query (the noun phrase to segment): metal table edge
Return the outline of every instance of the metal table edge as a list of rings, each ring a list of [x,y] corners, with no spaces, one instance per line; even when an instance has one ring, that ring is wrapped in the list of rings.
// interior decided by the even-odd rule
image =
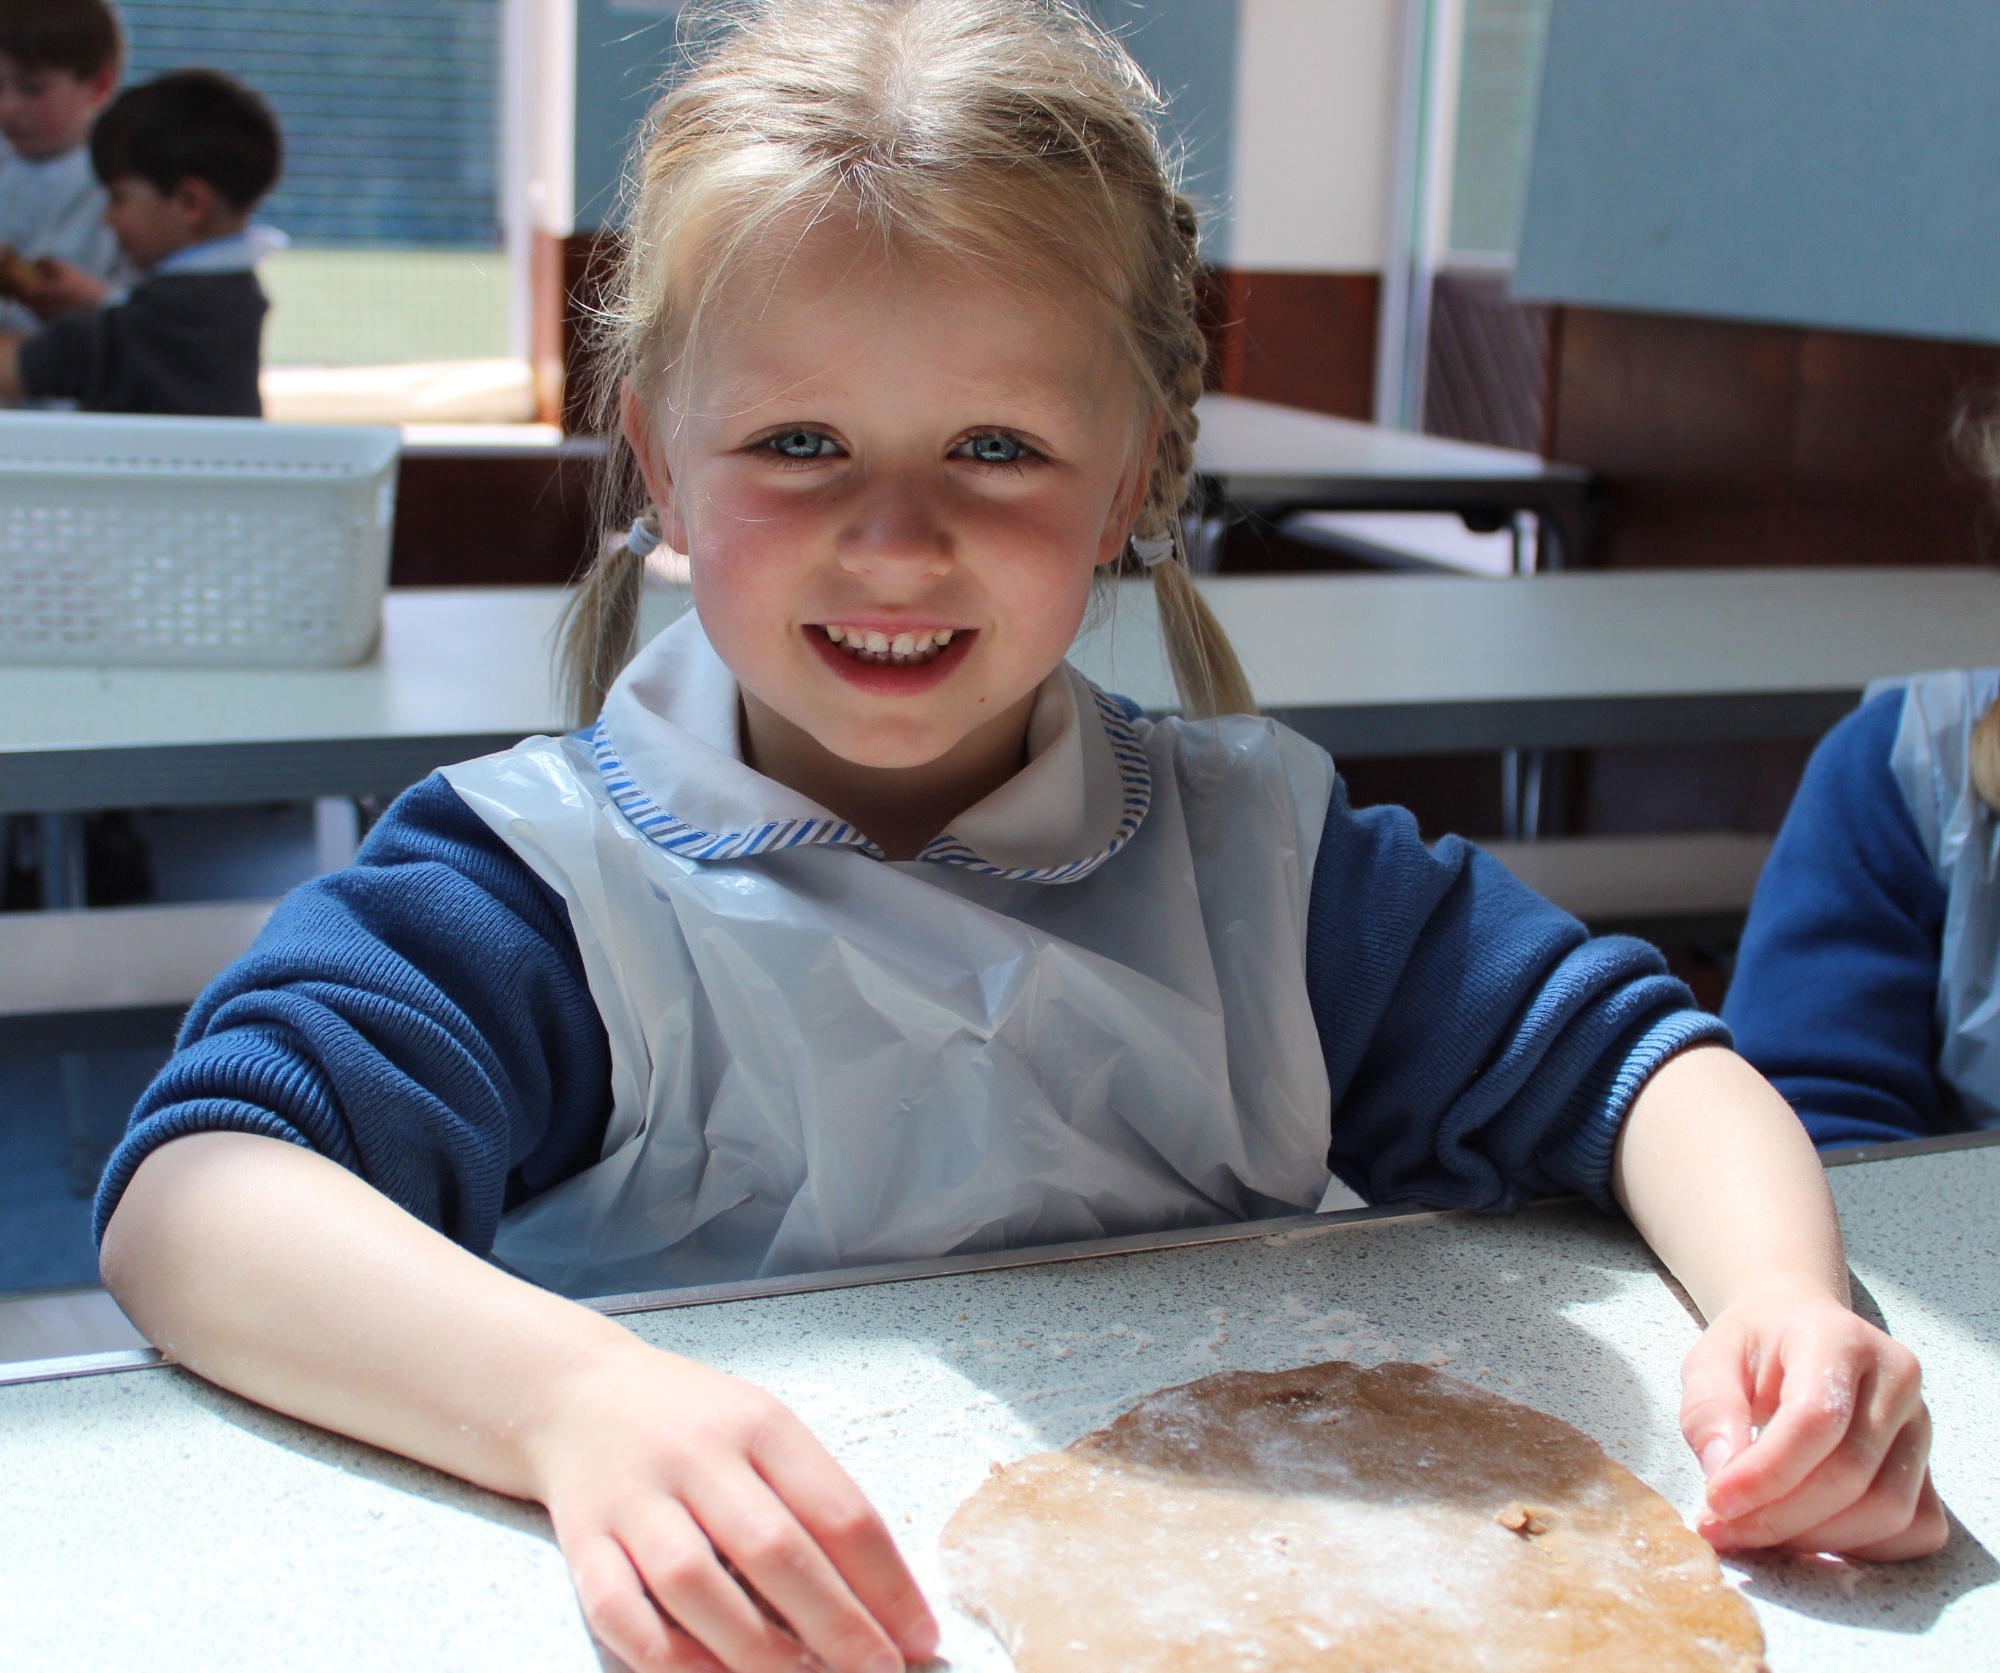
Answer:
[[[581,1303],[606,1316],[620,1316],[1124,1256],[1271,1238],[1317,1237],[1387,1223],[1412,1223],[1468,1217],[1477,1211],[1387,1207],[1288,1216],[1175,1231],[880,1264],[872,1266],[587,1299]],[[0,1364],[0,1387],[160,1368],[175,1364],[154,1348]],[[2000,1145],[2000,1130],[1940,1136],[1843,1150],[1822,1157],[1827,1168],[1876,1163]],[[1582,1199],[1558,1196],[1529,1203],[1529,1208],[1554,1206]]]

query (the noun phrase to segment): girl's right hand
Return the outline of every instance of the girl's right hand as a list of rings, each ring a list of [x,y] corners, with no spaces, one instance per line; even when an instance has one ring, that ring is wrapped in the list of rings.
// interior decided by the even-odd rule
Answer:
[[[783,1673],[822,1666],[834,1673],[895,1673],[936,1653],[938,1627],[885,1526],[853,1482],[796,1417],[773,1397],[746,1382],[631,1340],[574,1366],[530,1445],[530,1464],[590,1629],[635,1671],[727,1668],[733,1673]]]

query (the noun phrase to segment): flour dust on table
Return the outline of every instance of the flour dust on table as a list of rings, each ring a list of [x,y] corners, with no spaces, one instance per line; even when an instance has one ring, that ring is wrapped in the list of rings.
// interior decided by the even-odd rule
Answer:
[[[1763,1636],[1749,1605],[1725,1584],[1717,1558],[1663,1499],[1570,1424],[1421,1366],[1330,1363],[1271,1373],[1229,1372],[1156,1393],[1068,1448],[999,1467],[946,1525],[942,1549],[958,1601],[996,1632],[1023,1673],[1118,1667],[1126,1673],[1404,1673],[1547,1673],[1763,1673]]]

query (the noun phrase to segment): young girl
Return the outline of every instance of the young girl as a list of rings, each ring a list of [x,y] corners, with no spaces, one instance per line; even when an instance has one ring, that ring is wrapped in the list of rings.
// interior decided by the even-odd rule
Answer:
[[[1847,1310],[1838,1231],[1818,1163],[1792,1115],[1638,942],[1596,941],[1458,841],[1427,852],[1400,811],[1351,812],[1324,754],[1255,714],[1177,549],[1201,376],[1195,220],[1161,165],[1149,88],[1117,45],[1058,0],[770,0],[751,6],[658,107],[641,161],[616,314],[620,409],[648,510],[585,588],[572,647],[595,725],[448,770],[398,801],[354,868],[295,894],[250,955],[205,995],[108,1171],[99,1208],[106,1278],[135,1321],[182,1363],[252,1398],[548,1507],[593,1630],[633,1667],[889,1669],[932,1652],[937,1630],[882,1523],[804,1428],[758,1389],[646,1346],[571,1296],[1310,1210],[1337,1179],[1374,1199],[1499,1208],[1557,1189],[1624,1206],[1712,1321],[1686,1366],[1685,1430],[1710,1479],[1706,1527],[1715,1543],[1912,1556],[1943,1540],[1914,1360]],[[1063,663],[1100,575],[1151,567],[1189,718],[1150,724]],[[643,548],[660,537],[691,559],[695,612],[631,655]]]

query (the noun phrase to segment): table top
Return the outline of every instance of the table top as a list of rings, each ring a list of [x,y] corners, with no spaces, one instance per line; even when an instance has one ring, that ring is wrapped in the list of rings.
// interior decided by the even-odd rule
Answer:
[[[1700,1475],[1677,1433],[1677,1365],[1698,1328],[1624,1223],[1569,1204],[1515,1215],[1328,1216],[1181,1247],[644,1312],[625,1319],[641,1337],[761,1382],[795,1407],[875,1499],[934,1602],[944,1605],[935,1541],[945,1519],[995,1462],[1066,1444],[1151,1390],[1226,1368],[1268,1369],[1332,1358],[1429,1363],[1577,1423],[1687,1514],[1700,1502]],[[0,1618],[8,1621],[9,1665],[25,1670],[219,1664],[363,1673],[378,1667],[599,1673],[542,1513],[248,1406],[175,1369],[0,1386]],[[1918,1564],[1873,1568],[1780,1558],[1727,1565],[1764,1622],[1774,1673],[1873,1673],[1986,1665],[2000,1621],[2000,1441],[1989,1415],[2000,1367],[2000,1147],[1901,1155],[1832,1170],[1862,1300],[1923,1357],[1936,1428],[1935,1476],[1960,1526],[1946,1552]],[[1006,1657],[978,1626],[947,1610],[945,1654],[964,1673],[1005,1669]]]
[[[1508,580],[1402,575],[1215,578],[1202,584],[1243,658],[1260,701],[1340,755],[1816,734],[1850,707],[1869,679],[1923,668],[1990,664],[2000,641],[2000,573],[1972,568],[1569,572]],[[0,666],[0,811],[392,792],[436,767],[565,724],[552,676],[559,589],[406,589],[387,596],[380,653],[354,668],[285,670]],[[1147,583],[1121,583],[1079,640],[1076,657],[1088,674],[1157,712],[1176,704]],[[684,590],[649,593],[645,621],[651,632],[687,606]]]
[[[1198,403],[1197,471],[1215,478],[1237,498],[1305,500],[1342,485],[1448,484],[1460,487],[1550,484],[1577,487],[1588,481],[1588,474],[1577,467],[1544,460],[1534,454],[1393,429],[1243,397],[1210,394]]]
[[[1222,577],[1201,584],[1243,661],[1259,703],[1343,755],[1819,735],[1877,678],[1938,667],[1990,665],[2000,644],[2000,572],[1964,569],[1771,569],[1567,572],[1501,580],[1414,575]],[[1127,585],[1078,646],[1077,661],[1093,678],[1157,712],[1176,703],[1148,587]]]

